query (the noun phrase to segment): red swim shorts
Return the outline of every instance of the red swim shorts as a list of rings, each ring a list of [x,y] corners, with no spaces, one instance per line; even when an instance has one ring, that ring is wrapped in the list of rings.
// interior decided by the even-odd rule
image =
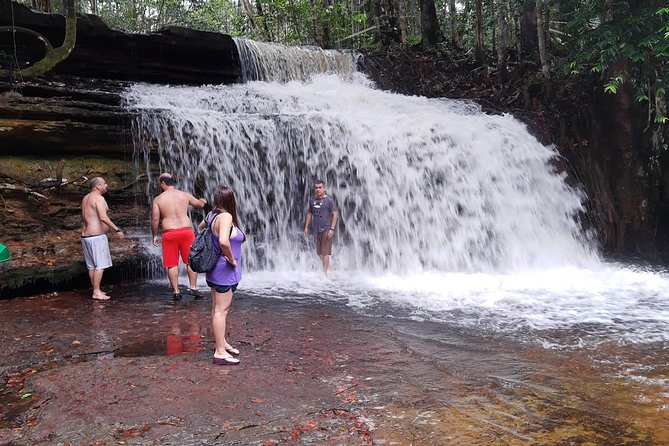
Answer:
[[[195,238],[193,229],[190,227],[185,227],[164,231],[162,235],[163,263],[166,268],[178,267],[179,262],[179,254],[184,264],[187,264],[190,248]]]

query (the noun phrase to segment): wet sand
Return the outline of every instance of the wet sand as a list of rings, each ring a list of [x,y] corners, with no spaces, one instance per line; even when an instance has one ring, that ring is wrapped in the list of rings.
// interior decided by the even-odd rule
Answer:
[[[292,444],[348,445],[669,445],[669,392],[669,346],[659,345],[639,349],[608,344],[593,351],[562,352],[490,337],[472,335],[439,324],[360,315],[344,305],[315,299],[287,302],[237,292],[229,322],[230,341],[242,351],[240,366],[216,366],[211,363],[213,341],[209,324],[210,299],[174,301],[165,286],[113,287],[111,301],[93,301],[85,290],[0,301],[0,445],[80,444],[267,445]],[[625,371],[633,363],[647,364],[631,378]]]

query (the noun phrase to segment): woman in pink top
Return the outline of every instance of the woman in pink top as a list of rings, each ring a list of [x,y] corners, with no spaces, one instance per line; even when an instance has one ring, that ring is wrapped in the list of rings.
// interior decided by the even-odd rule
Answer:
[[[235,365],[239,363],[239,359],[235,358],[240,352],[226,341],[226,330],[227,318],[231,305],[233,294],[236,290],[242,274],[241,259],[241,245],[245,238],[244,234],[238,226],[235,197],[231,188],[221,186],[214,195],[212,212],[208,213],[207,220],[212,230],[212,244],[220,247],[221,255],[214,269],[206,274],[207,284],[211,287],[212,305],[212,327],[215,340],[215,351],[213,359],[213,363],[217,365]],[[204,227],[203,221],[200,228]]]

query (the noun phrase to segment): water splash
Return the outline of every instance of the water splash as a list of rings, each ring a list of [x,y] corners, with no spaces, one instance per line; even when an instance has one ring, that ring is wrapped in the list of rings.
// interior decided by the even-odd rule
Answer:
[[[668,274],[602,263],[590,235],[582,232],[579,222],[585,196],[565,182],[565,175],[555,169],[556,150],[541,144],[512,116],[489,116],[472,103],[404,96],[379,91],[359,73],[348,75],[321,75],[285,83],[252,82],[234,86],[180,87],[136,85],[127,91],[127,103],[138,112],[133,128],[136,150],[148,169],[149,151],[158,149],[161,170],[174,172],[184,190],[201,191],[210,199],[217,185],[232,185],[238,197],[240,220],[249,237],[244,249],[245,287],[256,295],[290,299],[309,298],[340,300],[369,314],[434,320],[479,332],[512,334],[515,339],[539,343],[547,347],[584,347],[608,342],[649,343],[669,341]],[[320,267],[311,241],[301,238],[307,201],[314,179],[324,178],[341,214],[332,260],[335,270],[327,281],[315,273]],[[282,82],[306,76],[277,76]]]
[[[322,176],[339,206],[342,222],[337,244],[338,269],[403,272],[430,271],[470,272],[527,270],[597,262],[596,253],[576,223],[583,196],[565,183],[563,174],[556,172],[551,163],[556,151],[537,142],[518,121],[509,116],[488,116],[473,105],[455,101],[400,96],[372,89],[363,82],[346,82],[334,76],[320,76],[307,83],[291,82],[282,86],[259,82],[233,86],[179,87],[136,85],[128,91],[128,102],[136,109],[143,110],[136,124],[136,146],[145,154],[157,144],[163,168],[173,172],[186,190],[204,189],[210,198],[217,185],[232,184],[240,202],[241,220],[254,241],[246,256],[251,269],[298,269],[312,263],[311,253],[300,237],[308,195],[314,179]]]

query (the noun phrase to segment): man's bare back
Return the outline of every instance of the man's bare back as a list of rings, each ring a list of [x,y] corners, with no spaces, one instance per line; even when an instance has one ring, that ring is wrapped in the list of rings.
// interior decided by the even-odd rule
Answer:
[[[163,231],[187,227],[192,227],[192,222],[188,214],[188,206],[193,205],[197,207],[201,202],[188,193],[174,189],[169,189],[162,192],[159,196],[155,198],[153,204],[154,210],[162,221],[161,226]]]
[[[206,203],[206,199],[197,199],[192,194],[175,189],[175,181],[169,173],[162,173],[158,179],[158,184],[162,192],[153,200],[151,216],[151,228],[154,246],[158,246],[158,228],[162,226],[163,238],[162,242],[163,248],[163,261],[168,273],[168,278],[173,289],[175,301],[181,299],[178,281],[178,269],[179,255],[186,264],[189,250],[194,237],[193,225],[188,213],[189,205],[202,210]],[[203,296],[197,289],[197,274],[188,267],[187,269],[190,286],[189,290],[196,298]],[[167,236],[169,231],[174,231]],[[183,230],[188,227],[188,231]]]

